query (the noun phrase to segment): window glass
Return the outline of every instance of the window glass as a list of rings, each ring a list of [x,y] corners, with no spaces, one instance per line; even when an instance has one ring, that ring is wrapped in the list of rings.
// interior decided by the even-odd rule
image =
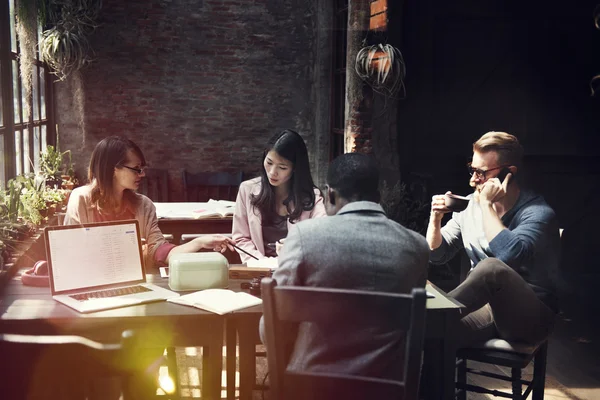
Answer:
[[[53,89],[51,82],[46,82],[47,66],[39,60],[39,47],[34,43],[36,59],[33,66],[31,95],[26,97],[19,68],[20,57],[19,50],[19,45],[16,34],[16,16],[19,0],[9,0],[1,4],[4,11],[0,14],[0,24],[11,37],[5,39],[6,46],[0,47],[0,76],[8,75],[6,80],[2,80],[0,91],[0,190],[7,180],[27,172],[32,172],[39,168],[39,158],[40,151],[52,139],[45,136],[54,134],[53,127],[49,129],[47,124],[52,122],[53,113],[46,105],[51,104]],[[38,26],[37,40],[39,44],[43,27]],[[25,110],[31,110],[31,115],[24,116]]]
[[[17,130],[16,130],[14,134],[15,152],[15,163],[16,175],[19,175],[23,173],[22,168],[22,161],[21,163],[22,158],[21,145],[21,132]]]
[[[31,161],[30,157],[31,151],[30,143],[29,130],[24,128],[22,137],[23,143],[23,158],[24,170],[23,168],[24,173],[27,173],[32,172],[31,165]]]
[[[24,89],[22,84],[23,82],[24,81],[20,80],[20,86],[19,84],[21,95],[21,108],[22,106],[21,113],[21,122],[26,123],[31,119],[31,115],[26,115],[26,109],[25,105],[31,100],[26,98],[27,97]],[[29,112],[31,113],[32,108],[31,106]]]
[[[45,150],[47,146],[47,132],[46,125],[42,125],[41,128],[41,149],[43,149]]]
[[[16,34],[15,21],[15,1],[13,0],[9,0],[9,7],[10,25],[11,47],[11,51],[13,52],[17,52]]]
[[[4,116],[3,101],[3,97],[1,94],[3,93],[3,89],[2,84],[0,79],[0,127],[3,127],[4,125]],[[2,66],[0,62],[0,76],[2,76]],[[1,184],[0,187],[1,189]]]
[[[46,119],[46,108],[45,87],[45,73],[43,68],[39,68],[39,76],[40,84],[39,86],[41,102],[41,119]]]
[[[39,68],[36,64],[32,76],[32,99],[33,105],[32,103],[33,120],[39,120],[39,76]]]
[[[13,88],[13,94],[14,116],[14,123],[21,123],[20,96],[20,88],[18,66],[17,61],[13,60],[12,63]]]
[[[0,162],[0,188],[1,190],[4,186],[7,180],[6,178],[4,162]],[[4,135],[0,133],[0,155],[4,155]]]
[[[41,144],[40,127],[35,125],[34,130],[34,134],[33,139],[34,143],[33,150],[33,162],[36,170],[38,170],[40,164],[39,160],[40,158]]]

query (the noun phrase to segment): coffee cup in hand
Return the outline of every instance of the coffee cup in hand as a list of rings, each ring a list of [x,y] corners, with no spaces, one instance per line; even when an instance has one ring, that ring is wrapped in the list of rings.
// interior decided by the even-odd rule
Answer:
[[[460,212],[466,209],[469,203],[470,199],[467,197],[462,196],[449,193],[450,194],[445,194],[445,205],[448,210],[455,212]]]

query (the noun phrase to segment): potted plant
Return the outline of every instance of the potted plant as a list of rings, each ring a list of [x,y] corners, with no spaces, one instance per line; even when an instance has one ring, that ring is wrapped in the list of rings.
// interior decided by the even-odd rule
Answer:
[[[24,240],[32,234],[34,230],[33,227],[19,217],[21,207],[22,209],[21,197],[24,187],[23,179],[12,179],[8,181],[6,190],[0,190],[0,265],[4,265],[9,262],[16,250],[17,243]]]
[[[53,213],[62,208],[66,195],[64,189],[54,188],[45,188],[42,192],[42,197],[46,203],[47,208],[50,210],[48,217],[52,216]]]
[[[406,72],[404,61],[400,50],[395,47],[388,44],[378,44],[364,47],[357,53],[355,64],[355,70],[359,77],[373,88],[373,90],[382,94],[392,97],[400,90],[404,91],[404,80]]]
[[[59,80],[63,80],[72,72],[78,71],[92,60],[92,53],[88,38],[97,26],[97,21],[102,4],[102,0],[49,0],[45,12],[46,17],[45,26],[51,27],[43,32],[39,45],[40,56],[50,67]]]
[[[44,180],[37,179],[35,175],[31,174],[18,176],[16,179],[21,182],[22,186],[20,201],[19,215],[25,220],[30,222],[36,225],[40,225],[46,218],[48,211],[48,207],[43,196],[43,192],[45,188]]]
[[[0,215],[3,220],[11,222],[17,222],[19,214],[20,198],[23,187],[22,183],[14,179],[8,181],[6,190],[0,191]]]
[[[430,203],[417,199],[415,195],[409,189],[406,184],[402,182],[398,182],[391,187],[384,181],[381,188],[381,199],[380,203],[389,218],[414,231],[425,235],[427,226],[430,209]]]
[[[62,187],[64,171],[72,170],[71,154],[70,150],[61,153],[57,140],[57,146],[48,145],[45,151],[40,154],[40,172],[45,178],[47,187]],[[68,158],[68,162],[65,166],[63,163],[63,159],[66,155]]]
[[[68,161],[64,165],[63,174],[61,175],[62,181],[61,188],[67,190],[71,190],[78,184],[77,179],[75,175],[74,169],[74,165],[72,161],[71,151],[66,151],[62,154],[68,156]]]

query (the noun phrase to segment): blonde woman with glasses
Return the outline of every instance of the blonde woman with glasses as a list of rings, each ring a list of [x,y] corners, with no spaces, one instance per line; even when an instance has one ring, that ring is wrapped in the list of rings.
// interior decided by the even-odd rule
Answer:
[[[233,252],[232,240],[222,235],[205,235],[179,246],[167,242],[159,228],[154,204],[149,198],[136,192],[145,175],[146,161],[142,151],[133,141],[121,136],[112,136],[104,139],[97,144],[92,154],[88,171],[88,184],[73,191],[69,199],[64,225],[68,225],[134,219],[139,222],[141,238],[144,242],[144,260],[146,269],[168,264],[169,259],[173,254],[196,252],[203,248],[223,252],[228,248]]]

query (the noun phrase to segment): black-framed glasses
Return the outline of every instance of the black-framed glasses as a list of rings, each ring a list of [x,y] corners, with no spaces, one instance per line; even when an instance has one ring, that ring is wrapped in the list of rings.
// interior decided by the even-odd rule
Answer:
[[[486,170],[483,170],[472,167],[471,163],[468,163],[467,166],[468,172],[470,176],[474,176],[474,174],[476,178],[485,180],[486,178],[486,174],[489,172],[503,168],[507,167],[507,165],[504,165]]]
[[[135,172],[139,175],[141,175],[145,173],[147,169],[145,166],[141,168],[129,167],[130,166],[121,165],[121,167],[128,169]]]

